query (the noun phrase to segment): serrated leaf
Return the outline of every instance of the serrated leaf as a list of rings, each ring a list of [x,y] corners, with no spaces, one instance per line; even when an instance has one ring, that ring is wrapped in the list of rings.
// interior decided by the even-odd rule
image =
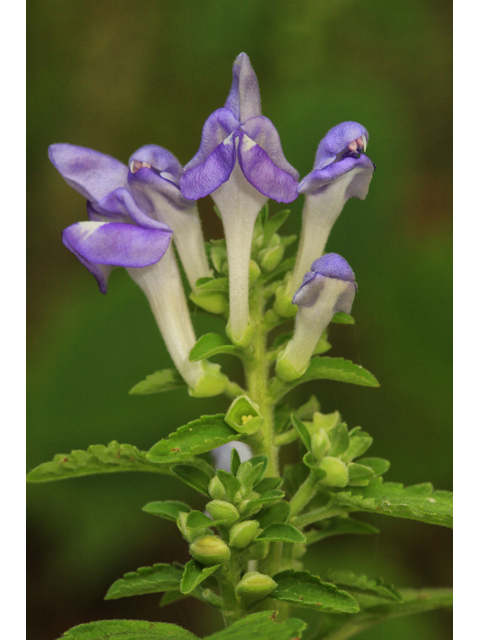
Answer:
[[[299,420],[293,413],[291,416],[291,421],[293,426],[299,435],[300,438],[307,450],[310,451],[311,447],[310,435],[308,430],[301,420]]]
[[[372,469],[375,476],[380,476],[387,472],[391,466],[389,461],[385,459],[372,457],[373,458],[361,458],[356,460],[356,463],[366,466]]]
[[[371,579],[364,575],[358,575],[350,571],[334,571],[332,570],[325,573],[324,577],[342,589],[346,588],[349,592],[376,596],[398,602],[402,602],[402,597],[398,591],[391,585],[385,584],[383,579]]]
[[[325,357],[314,357],[311,361],[307,371],[298,379],[284,385],[283,389],[278,394],[277,399],[281,397],[300,384],[314,380],[325,379],[371,387],[378,387],[379,384],[375,376],[362,367],[342,358]]]
[[[227,501],[233,502],[236,494],[240,489],[241,487],[240,481],[231,473],[227,472],[222,469],[218,469],[217,474],[218,477],[225,489]]]
[[[301,635],[307,624],[302,620],[291,618],[283,622],[276,622],[272,611],[264,611],[252,614],[237,621],[227,628],[212,635],[204,640],[244,640],[247,638],[256,638],[260,640],[300,640]]]
[[[59,454],[54,457],[53,461],[44,463],[33,469],[27,476],[27,482],[45,482],[95,474],[130,471],[144,471],[171,475],[170,464],[164,464],[160,465],[147,459],[146,452],[140,451],[133,445],[121,444],[113,440],[107,446],[101,445],[92,445],[86,450],[75,450],[68,454]]]
[[[228,292],[228,278],[217,278],[205,277],[197,280],[195,288],[199,291],[216,292]]]
[[[265,493],[257,499],[250,500],[247,505],[245,509],[242,513],[242,517],[246,517],[251,515],[255,513],[260,510],[263,506],[267,504],[271,504],[280,500],[285,496],[284,492],[278,490],[274,490]]]
[[[240,356],[242,352],[240,348],[230,343],[220,335],[212,333],[202,335],[191,350],[189,356],[189,361],[194,362],[199,361],[217,354],[227,353]]]
[[[350,534],[374,534],[379,533],[378,529],[366,523],[347,517],[336,517],[322,522],[323,528],[319,530],[313,529],[305,533],[307,540],[307,545],[314,543],[332,536]]]
[[[148,621],[128,620],[105,620],[80,625],[73,628],[68,631],[62,636],[60,640],[113,640],[117,639],[126,640],[199,640],[197,636],[177,625],[168,623],[156,623]]]
[[[169,463],[174,463],[211,450],[229,442],[241,439],[241,434],[231,428],[224,420],[224,413],[210,416],[204,416],[181,427],[167,438],[160,441],[153,446],[147,454],[148,459],[156,462]]]
[[[290,214],[290,210],[284,210],[279,212],[278,212],[268,219],[264,225],[264,243],[263,241],[264,246],[267,246],[273,236],[276,232],[284,223]]]
[[[181,512],[191,512],[191,507],[179,501],[168,501],[160,501],[147,503],[142,509],[144,511],[150,514],[175,522]]]
[[[147,376],[146,379],[136,384],[129,392],[129,394],[138,395],[144,395],[148,394],[159,393],[186,387],[186,383],[177,371],[173,369],[158,370],[152,374]]]
[[[383,478],[374,478],[366,488],[351,488],[347,491],[341,491],[333,495],[335,503],[352,511],[365,511],[417,520],[422,522],[453,527],[453,493],[446,491],[435,491],[430,483],[415,485],[405,488],[402,484],[389,482],[383,483]]]
[[[126,573],[123,578],[116,581],[109,589],[105,597],[106,600],[116,599],[126,597],[179,589],[183,573],[183,569],[169,564],[164,564],[160,563],[149,567],[141,567],[135,572]]]
[[[335,323],[344,324],[351,324],[351,325],[355,324],[355,322],[354,318],[350,315],[342,312],[337,312],[333,317],[331,321],[331,322]]]
[[[278,585],[275,591],[271,593],[270,597],[296,606],[315,609],[319,611],[338,613],[355,613],[359,611],[359,607],[355,599],[346,592],[339,589],[330,583],[322,582],[320,578],[305,571],[286,570],[272,577]]]
[[[283,482],[282,478],[276,477],[268,477],[262,479],[255,487],[255,491],[261,495],[265,493],[279,488]]]
[[[276,523],[283,523],[287,521],[290,515],[291,508],[289,503],[284,501],[280,501],[264,508],[256,518],[260,524],[260,528],[266,529],[270,525]]]
[[[172,472],[186,484],[192,488],[209,497],[208,486],[212,476],[207,473],[202,469],[184,464],[171,466]]]
[[[185,565],[185,569],[180,586],[181,593],[185,594],[185,595],[190,593],[207,578],[215,572],[222,564],[218,564],[210,567],[205,567],[200,564],[196,560],[192,559]]]
[[[306,541],[305,537],[297,528],[290,524],[282,523],[274,523],[267,526],[254,540],[263,540],[279,542],[296,543],[302,543]]]

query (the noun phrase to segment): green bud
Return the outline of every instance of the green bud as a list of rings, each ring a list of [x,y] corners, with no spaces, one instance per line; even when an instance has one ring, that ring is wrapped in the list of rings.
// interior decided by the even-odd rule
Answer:
[[[179,529],[185,539],[189,542],[193,542],[197,537],[204,536],[209,533],[207,528],[192,528],[187,526],[187,519],[190,513],[186,512],[180,512],[176,522]]]
[[[260,525],[258,521],[254,520],[249,520],[235,524],[230,531],[229,542],[230,546],[240,549],[247,547],[254,538]]]
[[[320,429],[324,429],[328,432],[340,423],[341,419],[340,413],[338,411],[328,414],[323,414],[319,411],[315,411],[312,417],[313,423],[313,432]]]
[[[224,521],[226,525],[230,525],[237,521],[240,517],[239,513],[235,506],[224,500],[216,499],[206,504],[206,508],[214,519],[215,520],[220,521],[220,520]]]
[[[242,336],[239,340],[236,340],[231,333],[230,324],[228,323],[225,330],[227,335],[230,339],[234,345],[239,346],[244,348],[248,347],[251,342],[253,338],[254,333],[254,329],[253,325],[249,324],[245,330],[244,334]]]
[[[260,412],[258,405],[250,400],[247,396],[238,396],[232,403],[227,411],[225,418],[226,423],[240,433],[244,433],[250,435],[257,432],[263,424],[264,419]]]
[[[324,457],[330,447],[330,441],[327,432],[323,429],[321,429],[315,433],[311,437],[311,450],[316,460],[319,461]]]
[[[307,367],[306,367],[300,372],[296,370],[296,369],[286,357],[285,359],[285,350],[282,350],[279,354],[277,358],[276,367],[275,371],[277,376],[283,380],[289,382],[298,379],[305,371]]]
[[[261,268],[267,272],[273,271],[280,263],[283,257],[284,253],[284,247],[280,245],[269,248],[262,250],[259,255]]]
[[[349,481],[347,465],[337,458],[333,457],[324,457],[319,466],[323,470],[327,473],[327,476],[320,480],[320,483],[325,486],[340,487],[345,487]]]
[[[223,270],[223,266],[226,261],[227,263],[227,256],[226,247],[219,245],[215,245],[211,247],[210,255],[211,259],[214,266],[217,272],[221,273]]]
[[[209,482],[208,490],[210,497],[216,500],[222,500],[226,494],[225,487],[216,474]]]
[[[221,394],[225,390],[228,383],[228,379],[220,370],[220,365],[211,363],[205,360],[201,362],[204,373],[198,381],[194,389],[189,388],[189,392],[190,396],[198,398],[203,397],[211,397]]]
[[[190,546],[190,554],[200,563],[207,566],[212,566],[216,564],[222,563],[228,560],[230,556],[230,550],[226,543],[217,536],[205,536],[195,540]]]
[[[210,292],[204,291],[195,293],[193,292],[190,293],[190,299],[198,306],[214,314],[223,314],[229,309],[227,297],[223,294],[219,292]]]
[[[249,265],[249,280],[250,284],[254,283],[258,279],[261,274],[261,270],[259,266],[255,261],[251,259]]]
[[[262,560],[266,558],[268,554],[270,547],[270,542],[265,540],[259,540],[255,541],[249,546],[248,551],[249,558],[253,560]]]
[[[246,604],[265,598],[267,596],[275,590],[277,584],[270,576],[253,571],[254,572],[247,572],[236,586],[236,592]]]
[[[292,296],[287,296],[285,292],[286,286],[281,286],[276,291],[276,299],[274,305],[274,309],[279,315],[283,317],[288,318],[292,317],[296,315],[298,309],[297,305],[292,305]]]

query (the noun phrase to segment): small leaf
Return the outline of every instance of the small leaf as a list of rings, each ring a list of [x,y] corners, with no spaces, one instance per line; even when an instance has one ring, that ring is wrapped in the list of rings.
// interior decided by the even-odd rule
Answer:
[[[333,317],[331,321],[331,322],[335,323],[344,324],[355,324],[355,322],[354,318],[350,315],[342,312],[337,312]]]
[[[189,361],[194,362],[199,361],[217,354],[228,353],[241,356],[242,351],[240,348],[230,343],[220,335],[213,333],[209,333],[200,337],[199,339],[191,350],[189,356]]]
[[[246,517],[251,515],[259,511],[261,507],[267,504],[271,504],[280,500],[285,496],[284,492],[276,490],[274,490],[265,493],[257,499],[250,500],[247,505],[245,509],[242,513],[242,517]]]
[[[268,219],[264,226],[264,243],[263,241],[264,246],[267,246],[273,236],[276,232],[284,223],[290,214],[290,210],[284,210],[279,212],[278,212]]]
[[[383,484],[383,478],[374,478],[366,488],[351,488],[347,491],[341,491],[333,495],[337,504],[352,511],[365,511],[417,520],[422,522],[453,527],[453,493],[446,491],[434,491],[431,484],[427,483],[405,487],[401,484],[388,482]]]
[[[126,640],[199,640],[199,638],[188,631],[177,625],[168,623],[156,623],[148,621],[128,620],[104,620],[80,625],[72,628],[63,635],[60,640],[113,640],[117,639]]]
[[[129,394],[139,395],[143,395],[164,392],[186,387],[186,383],[177,371],[173,369],[158,370],[152,374],[147,376],[146,379],[136,384],[129,392]]]
[[[218,564],[210,567],[205,567],[200,564],[196,560],[192,559],[185,566],[185,570],[182,578],[180,587],[181,593],[185,594],[185,595],[190,593],[207,578],[217,570],[222,564]]]
[[[256,518],[259,522],[261,528],[266,529],[270,525],[276,523],[283,523],[287,521],[290,515],[291,508],[289,503],[285,501],[280,501],[264,508]]]
[[[237,472],[239,465],[240,467],[241,461],[240,456],[236,448],[232,448],[231,455],[231,472],[235,477]]]
[[[357,575],[352,572],[346,571],[328,571],[324,577],[333,582],[337,586],[341,588],[347,588],[349,592],[358,593],[364,595],[372,595],[402,603],[402,598],[400,594],[392,585],[386,585],[382,579],[371,579],[364,575]]]
[[[228,284],[228,278],[217,278],[205,277],[197,280],[195,288],[199,291],[216,292],[228,292],[229,289]]]
[[[276,279],[278,275],[280,275],[285,272],[291,270],[295,265],[296,257],[292,257],[282,261],[278,267],[269,273],[263,278],[263,283],[273,279]]]
[[[262,480],[266,472],[268,465],[268,456],[261,454],[263,455],[258,455],[250,458],[250,462],[252,466],[258,468],[258,472],[254,482],[254,487],[256,487],[258,483]]]
[[[188,529],[200,529],[213,526],[214,524],[213,520],[212,520],[202,512],[195,510],[193,510],[188,513],[186,520],[186,525]]]
[[[374,474],[373,470],[369,467],[361,464],[354,463],[350,463],[348,466],[349,481],[355,481],[368,479],[373,478]]]
[[[123,578],[116,581],[109,589],[105,597],[106,600],[116,599],[124,597],[147,594],[179,589],[183,573],[183,569],[167,564],[156,564],[151,567],[141,567],[135,572],[125,574]]]
[[[148,459],[156,462],[171,463],[177,462],[199,454],[204,453],[232,441],[241,439],[241,435],[225,423],[223,414],[204,416],[179,428],[166,439],[161,440],[152,447],[147,455]]]
[[[256,484],[254,488],[256,492],[262,495],[267,492],[277,489],[281,486],[282,482],[282,478],[276,477],[268,477],[263,479],[257,484]]]
[[[320,405],[316,397],[313,394],[306,403],[302,405],[295,411],[295,415],[301,420],[312,420],[314,413],[319,412],[320,410]]]
[[[310,469],[313,473],[319,480],[325,478],[327,475],[326,471],[318,466],[319,464],[311,452],[310,451],[305,454],[303,458],[304,465]]]
[[[284,487],[288,497],[292,498],[306,479],[309,473],[308,468],[300,462],[293,465],[285,465],[283,472]]]
[[[209,475],[202,469],[184,464],[172,466],[172,472],[182,480],[186,484],[192,488],[209,497],[208,488],[210,480],[213,475]]]
[[[272,610],[269,611],[263,611],[246,616],[225,629],[205,638],[205,640],[244,640],[247,638],[255,638],[259,640],[300,640],[301,634],[307,624],[302,620],[291,618],[283,622],[276,622]]]
[[[332,457],[340,457],[340,455],[348,449],[349,445],[349,435],[347,427],[345,423],[341,423],[329,431],[328,434],[331,443],[330,448],[328,455]]]
[[[218,469],[217,474],[218,478],[222,483],[225,489],[226,493],[226,497],[228,501],[233,502],[236,494],[239,491],[241,487],[240,481],[231,473],[227,472],[222,469]]]
[[[59,454],[54,457],[53,461],[44,463],[33,469],[27,476],[27,482],[44,482],[96,474],[130,471],[144,471],[171,475],[170,464],[159,465],[147,459],[146,453],[129,444],[120,444],[114,440],[107,445],[92,445],[85,451],[76,449],[69,454]]]
[[[359,606],[353,597],[329,583],[322,582],[320,578],[312,575],[305,571],[286,570],[272,577],[278,584],[277,588],[269,597],[286,602],[296,606],[315,609],[319,611],[342,613],[355,613],[359,611]]]
[[[364,465],[371,468],[375,476],[379,476],[382,475],[388,471],[390,467],[390,463],[388,460],[379,458],[371,457],[373,458],[362,458],[355,461],[359,464]]]
[[[269,525],[263,530],[261,534],[257,536],[255,540],[262,540],[292,543],[301,543],[306,541],[305,536],[291,524],[279,523],[274,523]]]
[[[310,435],[308,430],[306,426],[293,414],[291,416],[291,421],[293,426],[298,433],[301,440],[308,451],[310,451],[311,447]]]
[[[168,591],[164,593],[160,600],[159,605],[162,608],[167,605],[185,599],[189,597],[184,595],[179,591],[172,590],[173,591]]]
[[[180,512],[190,512],[191,508],[187,505],[181,502],[168,500],[168,501],[149,502],[141,509],[150,514],[175,522],[177,519]]]
[[[313,529],[309,531],[305,534],[307,539],[307,545],[336,535],[355,534],[374,534],[379,533],[379,530],[369,524],[347,517],[336,517],[331,519],[322,521],[323,528],[319,530]]]

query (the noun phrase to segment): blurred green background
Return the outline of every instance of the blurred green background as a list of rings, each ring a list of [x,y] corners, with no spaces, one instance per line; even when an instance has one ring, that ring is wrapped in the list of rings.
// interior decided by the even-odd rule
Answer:
[[[232,62],[241,51],[247,51],[259,78],[263,111],[277,126],[287,158],[303,175],[310,171],[317,144],[329,128],[344,120],[359,120],[370,132],[369,155],[377,166],[367,201],[349,200],[326,247],[345,256],[355,271],[360,288],[353,308],[357,325],[332,327],[333,355],[344,355],[374,372],[382,384],[378,390],[324,382],[311,385],[296,394],[299,402],[315,391],[325,412],[338,408],[351,428],[359,424],[376,438],[371,453],[393,461],[387,480],[414,483],[432,481],[437,488],[451,489],[451,5],[444,0],[332,0],[324,1],[210,0],[152,1],[32,0],[28,1],[28,166],[29,228],[28,248],[29,334],[28,469],[62,452],[116,439],[144,449],[199,414],[224,410],[226,399],[192,400],[183,390],[146,398],[129,396],[126,392],[146,375],[171,364],[143,294],[120,268],[112,274],[108,296],[99,295],[94,279],[60,243],[61,229],[86,217],[84,199],[67,186],[46,158],[49,143],[64,142],[90,147],[125,161],[134,150],[147,143],[162,144],[185,164],[198,149],[202,125],[209,114],[224,103],[230,87]],[[140,511],[145,502],[176,497],[202,509],[201,498],[174,480],[125,473],[28,487],[29,640],[52,640],[73,625],[101,618],[127,617],[176,622],[202,636],[221,627],[219,616],[190,601],[159,610],[156,595],[104,603],[107,587],[124,572],[156,562],[187,561],[187,550],[175,527]],[[327,567],[350,568],[384,578],[398,587],[447,586],[451,585],[451,532],[414,522],[369,516],[365,519],[383,530],[380,536],[330,539],[308,552],[307,566],[320,572]],[[451,616],[440,612],[397,621],[364,634],[358,638],[442,640],[451,637]],[[200,202],[206,239],[222,236],[209,198]],[[222,331],[222,323],[194,310],[195,332]],[[299,232],[302,200],[294,202],[285,233]],[[232,366],[224,355],[218,361]]]

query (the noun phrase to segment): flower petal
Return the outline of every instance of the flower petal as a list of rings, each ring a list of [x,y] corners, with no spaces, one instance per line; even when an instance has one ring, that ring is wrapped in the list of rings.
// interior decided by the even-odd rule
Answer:
[[[298,196],[297,189],[297,181],[288,173],[277,166],[263,148],[245,134],[241,134],[238,145],[238,160],[244,175],[248,182],[264,195],[278,202],[282,202],[286,203],[291,202]]]
[[[134,172],[129,172],[128,179],[129,186],[137,198],[139,203],[146,211],[151,212],[155,209],[152,200],[152,194],[159,194],[167,200],[169,206],[172,206],[179,210],[183,210],[194,206],[196,201],[187,200],[181,192],[177,182],[172,181],[173,176],[164,172],[160,175],[152,168],[143,167]]]
[[[247,54],[241,53],[236,59],[234,63],[232,72],[233,76],[231,89],[225,104],[225,108],[230,110],[239,121],[243,122],[250,118],[261,115],[261,105],[258,81]]]
[[[241,129],[254,141],[265,150],[275,165],[290,175],[298,182],[299,177],[299,173],[286,159],[283,152],[279,135],[273,123],[266,116],[259,116],[250,119],[242,124]]]
[[[321,169],[336,160],[338,154],[342,153],[348,146],[352,142],[364,136],[366,141],[368,141],[368,131],[360,124],[353,121],[346,121],[332,128],[321,141],[318,146],[315,158],[314,167],[315,170]]]
[[[352,172],[351,181],[346,185],[344,197],[345,201],[352,197],[356,197],[364,200],[368,192],[369,185],[372,178],[375,166],[368,156],[362,154],[357,158],[348,156],[321,169],[315,169],[306,176],[300,183],[298,189],[299,193],[315,193],[345,174]]]
[[[90,201],[96,201],[101,199],[116,188],[127,186],[128,167],[119,161],[109,156],[91,149],[67,144],[54,144],[49,147],[49,159],[69,185]]]
[[[106,294],[107,292],[108,280],[110,273],[115,267],[110,265],[95,264],[91,262],[78,253],[69,241],[69,235],[64,233],[62,236],[63,243],[94,276],[96,279],[101,293]]]
[[[96,211],[114,214],[127,215],[136,223],[140,226],[147,229],[159,229],[171,233],[171,229],[165,223],[161,222],[146,214],[137,204],[132,194],[125,188],[120,188],[113,191],[95,205]]]
[[[174,155],[168,150],[157,145],[152,144],[143,146],[134,152],[129,159],[128,166],[131,167],[132,162],[137,162],[149,164],[155,170],[159,173],[165,172],[172,176],[177,185],[182,173],[182,165]]]
[[[109,265],[129,267],[143,267],[154,264],[160,260],[168,247],[172,231],[161,229],[146,229],[133,225],[111,222],[97,222],[89,221],[74,224],[63,231],[62,238],[65,245],[79,257],[80,256],[85,260],[96,265]]]

